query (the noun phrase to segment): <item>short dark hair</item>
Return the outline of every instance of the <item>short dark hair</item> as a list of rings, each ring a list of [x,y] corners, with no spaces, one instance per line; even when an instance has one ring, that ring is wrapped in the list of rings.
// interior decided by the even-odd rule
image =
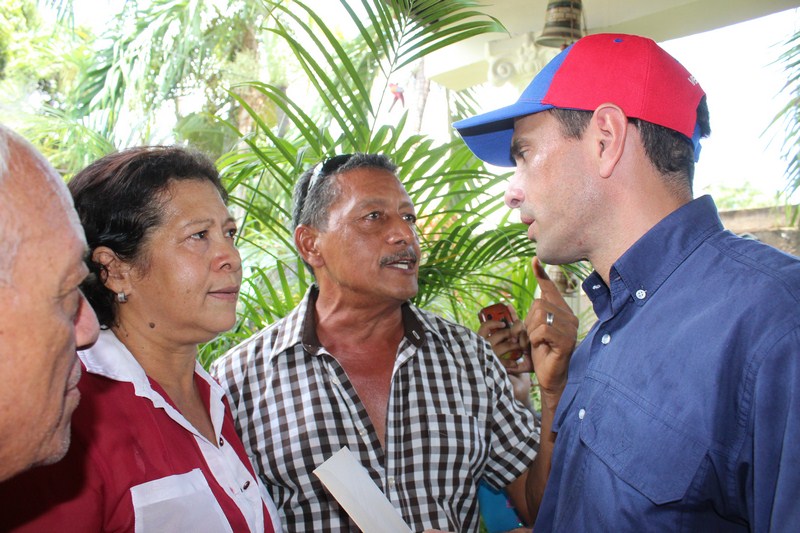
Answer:
[[[162,223],[164,199],[163,194],[173,180],[193,180],[210,181],[219,192],[224,202],[227,202],[227,192],[221,184],[219,174],[212,161],[200,152],[177,146],[150,146],[132,148],[108,155],[94,162],[71,179],[67,185],[85,231],[90,253],[87,262],[90,273],[81,288],[95,312],[101,325],[108,327],[115,324],[117,305],[114,293],[104,285],[107,273],[102,265],[93,261],[90,254],[98,247],[107,246],[121,259],[146,268],[147,264],[143,244],[151,232]]]
[[[693,145],[687,137],[677,131],[636,118],[628,118],[629,122],[636,126],[640,133],[646,154],[655,168],[664,176],[667,183],[679,190],[687,189],[691,193],[693,185],[695,154]],[[569,138],[581,139],[593,115],[591,111],[554,108],[550,110],[559,122],[564,135]],[[697,109],[697,123],[700,130],[700,137],[705,139],[710,133],[710,118],[705,96],[703,95]]]
[[[341,189],[337,181],[329,178],[359,168],[371,168],[382,169],[395,174],[398,167],[384,154],[354,153],[352,154],[342,154],[327,158],[305,171],[300,177],[294,186],[292,223],[295,230],[301,224],[324,231],[327,227],[330,208],[339,196]],[[312,267],[304,260],[306,267],[313,273]]]
[[[322,230],[326,229],[330,207],[338,197],[340,189],[336,181],[329,178],[357,168],[374,168],[386,170],[394,174],[398,167],[386,156],[382,154],[355,153],[338,155],[326,159],[315,165],[302,174],[295,186],[293,197],[293,229],[302,224]]]

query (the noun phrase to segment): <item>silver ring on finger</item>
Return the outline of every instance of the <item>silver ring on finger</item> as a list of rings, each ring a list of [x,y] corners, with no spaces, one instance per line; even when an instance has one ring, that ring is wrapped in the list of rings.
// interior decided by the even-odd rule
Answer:
[[[546,315],[546,322],[547,326],[552,326],[554,322],[554,314],[550,312],[547,312]]]

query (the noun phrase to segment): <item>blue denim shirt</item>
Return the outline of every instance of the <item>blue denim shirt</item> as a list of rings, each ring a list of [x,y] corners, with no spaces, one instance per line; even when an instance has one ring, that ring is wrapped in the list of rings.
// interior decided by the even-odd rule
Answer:
[[[550,478],[534,530],[538,532],[761,531],[800,531],[800,260],[754,240],[740,238],[722,229],[712,198],[704,196],[678,209],[649,231],[611,267],[609,288],[595,271],[583,284],[600,319],[573,355],[568,383],[555,417],[554,428],[558,433]]]

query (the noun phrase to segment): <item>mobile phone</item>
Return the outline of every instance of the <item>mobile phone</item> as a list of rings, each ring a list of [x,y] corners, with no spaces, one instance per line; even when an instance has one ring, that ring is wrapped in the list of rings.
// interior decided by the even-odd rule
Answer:
[[[502,303],[496,303],[483,308],[479,311],[478,316],[480,322],[483,323],[489,320],[495,320],[504,322],[506,328],[510,328],[513,323],[510,313],[506,305]]]
[[[482,323],[490,320],[494,320],[503,322],[506,329],[512,327],[513,321],[507,306],[502,303],[496,303],[481,309],[478,314],[479,321]],[[503,356],[503,358],[517,360],[522,357],[522,352],[515,350]]]

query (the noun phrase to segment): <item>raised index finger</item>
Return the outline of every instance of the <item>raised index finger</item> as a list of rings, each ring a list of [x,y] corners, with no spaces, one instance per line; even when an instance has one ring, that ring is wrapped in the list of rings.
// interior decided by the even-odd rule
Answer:
[[[549,277],[537,256],[535,256],[532,261],[532,268],[538,283],[541,290],[542,297],[544,300],[557,303],[563,301],[563,298],[554,282]]]

